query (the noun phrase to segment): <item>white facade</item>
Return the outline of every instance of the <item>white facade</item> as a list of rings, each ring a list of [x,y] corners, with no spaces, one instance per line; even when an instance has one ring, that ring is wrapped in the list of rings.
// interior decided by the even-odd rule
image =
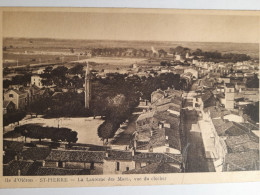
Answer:
[[[31,75],[31,84],[36,86],[40,88],[44,87],[43,86],[42,82],[42,78],[41,77],[37,75],[33,75],[32,77]]]
[[[187,69],[186,70],[185,68],[184,73],[188,73],[188,72],[192,74],[194,78],[195,77],[197,80],[198,78],[198,71],[194,69],[190,68]]]

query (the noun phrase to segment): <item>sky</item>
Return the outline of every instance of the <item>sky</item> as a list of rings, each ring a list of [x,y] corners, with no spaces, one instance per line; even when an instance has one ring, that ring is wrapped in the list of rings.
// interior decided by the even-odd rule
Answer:
[[[217,15],[204,15],[170,14],[142,13],[110,13],[58,12],[4,12],[3,17],[3,33],[4,37],[48,38],[75,39],[97,39],[120,40],[142,40],[165,41],[182,41],[205,42],[228,42],[251,43],[259,43],[260,27],[259,16]]]

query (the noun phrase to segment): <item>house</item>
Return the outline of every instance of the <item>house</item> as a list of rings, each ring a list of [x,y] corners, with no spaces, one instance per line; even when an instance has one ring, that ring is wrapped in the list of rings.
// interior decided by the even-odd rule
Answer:
[[[174,114],[168,111],[164,111],[160,112],[153,113],[152,117],[150,114],[149,118],[145,118],[147,120],[137,120],[136,131],[134,141],[134,147],[137,151],[144,152],[155,152],[181,154],[181,141],[179,127],[180,121],[179,117],[175,112]],[[141,117],[144,118],[146,116]]]
[[[26,87],[21,90],[27,93],[28,104],[29,104],[33,102],[38,99],[43,97],[42,90],[45,90],[43,89],[41,90],[40,88],[35,85],[27,87]]]
[[[134,151],[130,151],[114,150],[108,150],[107,152],[106,150],[106,155],[104,159],[103,170],[103,174],[107,175],[110,174],[122,174],[123,172],[135,169],[135,164],[133,160],[134,155]]]
[[[15,104],[11,101],[3,101],[3,114],[9,113],[14,111],[15,109]]]
[[[182,157],[181,155],[177,155],[168,153],[139,153],[135,155],[133,159],[135,163],[135,169],[123,173],[126,174],[133,174],[152,173],[170,173],[168,172],[178,173],[182,172],[182,163],[183,165]]]
[[[193,108],[197,108],[204,109],[209,107],[216,106],[217,102],[217,101],[212,92],[210,91],[206,91],[205,93],[198,95],[194,96],[193,99]]]
[[[38,75],[32,75],[31,78],[31,85],[34,85],[40,88],[44,87],[43,86],[42,80],[44,80]]]
[[[184,69],[184,73],[191,73],[193,78],[198,79],[198,71],[192,68],[186,68],[188,69]]]
[[[246,151],[248,152],[234,153],[230,153],[226,155],[225,161],[223,167],[223,171],[246,171],[259,170],[259,151]]]
[[[22,109],[26,108],[26,107],[28,104],[28,97],[26,92],[19,91],[15,89],[11,89],[7,91],[4,94],[4,101],[9,101],[7,102],[12,101],[15,105],[15,109]]]
[[[242,134],[244,135],[234,136],[230,136],[225,140],[227,147],[229,153],[246,152],[252,150],[258,151],[259,149],[259,138],[257,137],[253,134]]]
[[[151,97],[151,102],[152,104],[158,101],[163,98],[165,94],[162,90],[158,89],[156,91],[152,92]]]
[[[99,174],[103,174],[103,160],[105,157],[105,152],[103,151],[89,151],[73,150],[69,150],[53,149],[43,162],[43,167],[61,168],[76,169],[85,169],[90,170],[90,174],[95,174],[93,175]]]

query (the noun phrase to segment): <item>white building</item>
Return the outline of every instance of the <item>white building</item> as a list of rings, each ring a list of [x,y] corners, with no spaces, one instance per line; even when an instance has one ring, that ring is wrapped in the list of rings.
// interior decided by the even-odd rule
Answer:
[[[44,87],[43,86],[42,82],[42,78],[38,75],[35,75],[31,76],[31,85],[34,85],[40,88]]]

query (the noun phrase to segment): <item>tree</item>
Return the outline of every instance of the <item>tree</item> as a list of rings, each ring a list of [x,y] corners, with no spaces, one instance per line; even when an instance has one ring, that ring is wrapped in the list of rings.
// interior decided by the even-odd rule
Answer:
[[[51,71],[51,73],[53,76],[60,77],[65,77],[66,74],[68,70],[68,68],[64,66],[60,66],[56,68]]]
[[[71,145],[71,143],[76,143],[78,140],[77,135],[79,134],[75,131],[71,131],[73,132],[70,132],[70,134],[67,138],[67,142],[69,143],[69,148]]]
[[[113,137],[115,134],[115,127],[112,121],[105,121],[105,122],[101,124],[98,128],[98,135],[101,139],[102,137],[103,143],[104,145],[104,142],[105,138],[107,143],[108,141],[108,139]]]
[[[27,114],[23,111],[15,111],[17,112],[6,113],[3,117],[3,125],[6,126],[13,123],[18,122],[19,125],[19,121],[23,119],[26,115]]]
[[[53,68],[54,67],[49,66],[44,69],[44,73],[49,74],[52,72]]]
[[[68,72],[71,74],[82,74],[83,72],[83,65],[82,64],[78,64],[76,65],[70,69],[69,70]]]
[[[31,113],[31,116],[34,112],[36,114],[36,118],[39,114],[42,114],[46,112],[44,111],[48,108],[50,101],[49,103],[49,98],[41,98],[31,103],[28,109]]]
[[[256,122],[259,122],[259,102],[255,103],[255,105],[250,104],[245,107],[244,109],[244,113],[248,115],[248,117],[249,115],[251,119]]]
[[[3,88],[5,88],[5,89],[9,87],[11,84],[12,86],[12,81],[11,81],[7,79],[6,79],[4,80],[3,81]]]
[[[257,74],[255,74],[253,78],[249,79],[248,80],[246,84],[247,87],[250,88],[259,88],[259,80]]]

